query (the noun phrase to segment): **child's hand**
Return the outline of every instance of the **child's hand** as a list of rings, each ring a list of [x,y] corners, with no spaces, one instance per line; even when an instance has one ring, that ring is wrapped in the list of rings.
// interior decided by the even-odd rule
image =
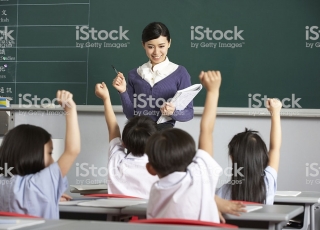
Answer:
[[[204,72],[202,70],[199,76],[200,81],[204,87],[205,87],[208,92],[216,92],[218,91],[221,84],[221,76],[220,71],[210,71]]]
[[[282,107],[282,104],[280,100],[273,98],[272,99],[268,99],[267,101],[267,105],[266,106],[268,110],[271,114],[271,115],[277,113],[279,113]]]
[[[73,95],[68,91],[62,90],[58,90],[56,96],[58,102],[66,112],[71,111],[73,108],[74,110],[76,109],[76,105],[74,101],[73,100]]]
[[[66,194],[63,194],[60,198],[60,202],[63,201],[69,201],[73,198],[72,197]]]
[[[108,89],[105,83],[103,81],[100,85],[100,83],[96,84],[95,88],[95,92],[96,96],[103,100],[105,100],[109,98],[110,97]]]
[[[246,212],[245,207],[245,205],[240,201],[232,201],[223,199],[217,196],[215,196],[215,199],[218,209],[221,223],[225,223],[225,219],[223,218],[222,214],[230,214],[238,216],[240,216],[241,211],[242,212]]]
[[[175,105],[174,107],[173,103],[169,102],[165,102],[163,106],[160,109],[160,110],[162,114],[163,115],[170,116],[174,113],[175,109]]]
[[[116,90],[121,93],[125,92],[126,90],[126,82],[125,78],[121,72],[119,72],[115,79],[113,81],[113,85]]]

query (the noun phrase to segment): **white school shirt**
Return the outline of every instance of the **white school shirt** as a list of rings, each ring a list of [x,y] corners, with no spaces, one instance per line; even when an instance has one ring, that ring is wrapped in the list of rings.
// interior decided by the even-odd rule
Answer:
[[[153,87],[155,83],[159,82],[160,81],[165,78],[176,70],[179,66],[169,61],[168,57],[166,57],[165,61],[162,62],[156,65],[155,65],[152,70],[152,65],[150,61],[149,61],[141,66],[137,69],[137,73],[146,81]]]
[[[277,191],[277,171],[273,168],[271,166],[267,166],[264,171],[265,173],[264,179],[266,187],[266,204],[269,205],[273,205],[274,201],[275,192]],[[224,199],[231,200],[231,183],[227,183],[220,187],[216,192],[216,194],[220,197]]]
[[[119,194],[137,197],[147,199],[149,198],[149,195],[152,184],[158,180],[158,176],[153,176],[147,171],[146,166],[148,162],[148,157],[145,153],[142,157],[136,157],[131,154],[126,155],[124,147],[122,145],[122,140],[119,138],[115,138],[109,142],[109,152],[108,175],[108,193],[113,194]]]
[[[187,172],[174,172],[161,179],[153,185],[150,194],[147,210],[147,218],[172,218],[189,219],[216,222],[220,223],[217,206],[215,200],[215,191],[219,176],[222,170],[218,164],[207,152],[199,149],[196,154],[191,164],[187,168]]]

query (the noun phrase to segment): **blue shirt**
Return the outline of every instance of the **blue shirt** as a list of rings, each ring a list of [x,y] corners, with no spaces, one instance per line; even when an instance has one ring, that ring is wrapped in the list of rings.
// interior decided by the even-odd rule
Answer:
[[[37,173],[24,176],[15,175],[14,177],[0,177],[0,207],[1,211],[14,212],[22,214],[26,214],[40,217],[48,219],[59,219],[59,201],[61,196],[68,186],[67,177],[62,177],[58,163],[54,163]]]
[[[265,176],[264,179],[267,191],[266,196],[266,204],[269,205],[273,205],[275,193],[277,189],[277,172],[276,170],[269,166],[267,166],[264,171],[265,172]],[[231,200],[231,186],[233,186],[229,183],[227,184],[225,184],[219,188],[216,192],[217,193],[215,194],[224,199]]]

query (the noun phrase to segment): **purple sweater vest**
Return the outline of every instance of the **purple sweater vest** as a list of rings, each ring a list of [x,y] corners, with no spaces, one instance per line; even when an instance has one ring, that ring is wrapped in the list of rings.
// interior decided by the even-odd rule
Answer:
[[[137,115],[147,115],[155,121],[157,121],[161,114],[160,108],[164,102],[173,97],[177,91],[191,86],[191,81],[190,76],[185,67],[179,66],[176,70],[165,78],[153,85],[153,87],[138,74],[136,69],[131,70],[128,75],[127,88],[125,92],[120,94],[124,114],[129,119]],[[179,121],[183,122],[191,120],[193,117],[194,112],[193,109],[193,101],[183,110],[179,111],[175,111],[173,115],[171,116],[172,120],[168,121],[167,123],[175,124],[175,121]]]

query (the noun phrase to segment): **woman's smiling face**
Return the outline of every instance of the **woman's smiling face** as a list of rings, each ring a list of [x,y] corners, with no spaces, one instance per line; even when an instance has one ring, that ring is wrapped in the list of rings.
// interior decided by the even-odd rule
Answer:
[[[160,37],[156,39],[150,40],[144,43],[143,46],[146,52],[146,54],[151,62],[153,66],[162,62],[165,60],[168,52],[169,47],[170,47],[171,42],[172,41],[168,42],[167,37],[161,36]]]

